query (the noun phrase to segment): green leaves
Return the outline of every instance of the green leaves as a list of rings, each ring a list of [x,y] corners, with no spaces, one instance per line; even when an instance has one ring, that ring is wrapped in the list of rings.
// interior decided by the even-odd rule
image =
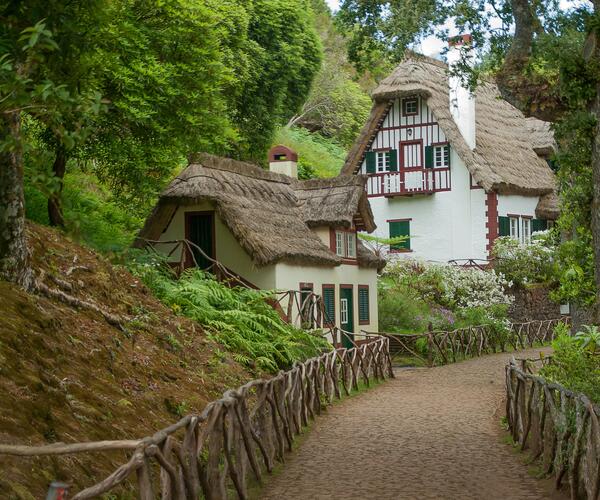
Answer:
[[[51,31],[46,28],[45,19],[39,21],[32,27],[25,28],[21,33],[22,33],[18,40],[23,45],[21,50],[28,51],[35,47],[48,50],[54,50],[59,48],[57,43],[53,40]]]

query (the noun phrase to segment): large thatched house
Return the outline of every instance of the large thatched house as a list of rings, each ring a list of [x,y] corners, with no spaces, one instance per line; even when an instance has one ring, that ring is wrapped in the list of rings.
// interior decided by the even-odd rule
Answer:
[[[544,229],[558,214],[554,174],[548,163],[555,143],[548,124],[535,119],[526,119],[521,112],[501,98],[495,83],[483,82],[478,86],[474,95],[460,85],[459,79],[450,75],[446,63],[416,54],[407,54],[407,58],[374,90],[372,112],[360,136],[348,156],[341,173],[346,175],[362,173],[368,176],[368,193],[380,236],[404,235],[410,238],[390,250],[430,260],[445,261],[456,259],[487,259],[495,237],[507,235],[528,243],[534,231]],[[447,57],[450,63],[456,59],[460,43],[466,39],[456,40]]]
[[[362,176],[341,176],[336,178],[299,181],[296,177],[296,154],[279,145],[270,151],[270,172],[252,164],[205,154],[196,155],[185,170],[167,187],[138,237],[138,246],[149,240],[170,241],[186,239],[199,246],[208,257],[215,259],[231,273],[259,289],[311,291],[322,296],[327,316],[335,320],[335,325],[349,332],[378,331],[377,272],[385,263],[364,246],[356,235],[357,231],[374,231],[375,225],[365,189],[366,178]],[[170,261],[179,262],[182,257],[180,248],[171,253],[173,245],[161,244],[155,247],[169,256]],[[210,267],[210,263],[199,252],[194,258],[200,267]]]

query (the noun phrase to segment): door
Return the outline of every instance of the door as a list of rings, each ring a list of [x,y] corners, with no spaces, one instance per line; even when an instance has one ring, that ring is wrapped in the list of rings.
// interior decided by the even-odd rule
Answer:
[[[189,261],[190,266],[194,265],[194,259],[199,268],[211,272],[213,263],[208,257],[215,260],[214,227],[214,212],[195,212],[190,213],[186,213],[186,238],[203,251],[200,251],[196,248],[192,246],[192,250],[194,258]]]
[[[352,286],[345,287],[343,285],[340,289],[340,328],[346,332],[354,333],[353,296],[353,291]],[[353,346],[347,336],[342,334],[342,346],[348,348]],[[353,339],[354,335],[349,335]]]

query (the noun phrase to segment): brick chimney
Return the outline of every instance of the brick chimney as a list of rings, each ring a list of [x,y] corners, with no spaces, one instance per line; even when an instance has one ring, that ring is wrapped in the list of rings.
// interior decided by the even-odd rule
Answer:
[[[458,76],[449,76],[449,105],[452,116],[468,146],[473,150],[476,146],[475,96],[471,93],[469,89],[463,86]],[[447,54],[449,69],[452,70],[460,60],[462,47],[472,44],[472,38],[470,34],[465,34],[449,38],[448,42],[449,46],[449,50]]]
[[[269,170],[273,172],[286,175],[298,179],[298,171],[297,166],[298,156],[296,152],[285,146],[281,145],[276,145],[270,149],[268,154],[269,166]]]

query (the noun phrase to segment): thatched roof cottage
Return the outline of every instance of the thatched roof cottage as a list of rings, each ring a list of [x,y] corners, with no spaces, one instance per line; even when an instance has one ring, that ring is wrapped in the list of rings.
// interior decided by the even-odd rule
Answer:
[[[347,158],[342,170],[342,175],[363,174],[368,175],[367,188],[379,234],[383,236],[405,235],[410,238],[390,251],[396,253],[406,253],[430,260],[443,261],[454,259],[486,259],[495,239],[500,235],[511,236],[527,243],[534,231],[546,228],[558,215],[555,175],[548,163],[554,149],[554,141],[549,124],[532,118],[526,119],[520,111],[501,98],[497,86],[490,82],[481,82],[473,95],[449,71],[449,66],[443,62],[409,52],[405,60],[372,92],[373,107],[369,118]],[[454,38],[448,57],[450,66],[458,58],[460,44],[470,42],[468,36]]]
[[[376,331],[378,326],[377,307],[377,272],[386,264],[357,239],[357,231],[373,232],[376,228],[365,188],[366,176],[341,176],[331,179],[297,180],[296,154],[281,145],[270,150],[270,171],[252,164],[200,153],[192,157],[189,164],[164,191],[140,233],[136,245],[141,246],[148,240],[165,242],[186,239],[199,246],[207,256],[218,261],[230,272],[255,287],[262,289],[311,291],[322,296],[328,318],[335,318],[335,325],[347,331],[357,332],[361,329]],[[182,260],[181,249],[174,250],[172,244],[158,244],[155,248],[168,255],[172,263]],[[200,267],[209,268],[212,263],[198,252],[194,260]],[[190,255],[186,265],[194,265]]]

